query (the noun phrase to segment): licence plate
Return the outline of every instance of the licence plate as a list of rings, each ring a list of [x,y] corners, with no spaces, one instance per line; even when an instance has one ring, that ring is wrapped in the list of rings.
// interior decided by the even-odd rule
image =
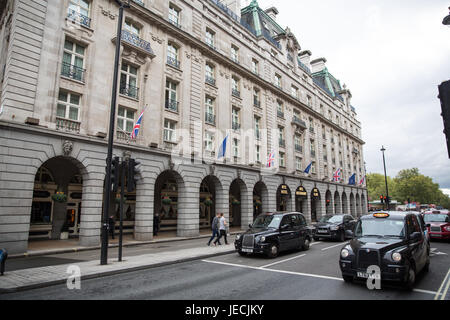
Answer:
[[[328,233],[328,231],[326,230],[320,230],[320,229],[316,232],[321,233]]]
[[[241,251],[245,253],[253,253],[253,249],[244,249],[244,247]]]
[[[380,279],[380,275],[378,274],[371,274],[363,272],[357,272],[357,277],[363,278]]]

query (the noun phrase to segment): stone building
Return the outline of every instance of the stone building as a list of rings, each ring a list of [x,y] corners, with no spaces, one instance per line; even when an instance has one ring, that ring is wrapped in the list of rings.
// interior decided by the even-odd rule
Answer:
[[[262,10],[255,0],[241,10],[240,1],[194,0],[133,0],[124,14],[114,140],[114,155],[122,157],[126,152],[140,163],[140,174],[136,192],[126,194],[125,227],[138,240],[153,239],[153,215],[156,210],[163,215],[162,230],[176,230],[178,236],[197,236],[201,228],[208,228],[214,212],[224,212],[232,226],[245,229],[257,213],[279,210],[295,210],[303,212],[309,221],[315,221],[325,214],[348,212],[355,216],[367,213],[367,189],[357,182],[365,176],[360,123],[351,102],[351,92],[329,72],[324,58],[311,60],[311,51],[302,49],[292,30],[280,26],[276,7]],[[100,242],[107,145],[118,12],[118,4],[112,0],[6,0],[0,5],[0,245],[13,253],[27,252],[28,240],[35,238],[59,239],[63,230],[72,237],[78,237],[81,245],[96,245]],[[138,139],[130,139],[130,131],[143,110],[144,114]],[[219,158],[218,149],[227,136],[226,156]],[[340,168],[343,176],[341,182],[332,182],[333,174]],[[117,203],[112,195],[112,214],[117,214]],[[348,185],[348,178],[356,174],[356,185]],[[271,167],[267,166],[269,153],[274,155]],[[311,163],[310,174],[303,173]]]

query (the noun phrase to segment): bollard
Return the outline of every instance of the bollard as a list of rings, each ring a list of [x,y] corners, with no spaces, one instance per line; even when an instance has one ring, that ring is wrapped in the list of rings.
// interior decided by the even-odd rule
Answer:
[[[6,249],[0,249],[0,275],[3,276],[4,274],[5,269],[5,265],[8,255]]]

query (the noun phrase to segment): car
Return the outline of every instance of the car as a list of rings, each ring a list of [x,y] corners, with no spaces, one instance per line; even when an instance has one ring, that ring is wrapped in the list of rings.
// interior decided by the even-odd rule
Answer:
[[[429,234],[432,239],[450,239],[450,213],[446,210],[434,210],[424,214],[424,221],[429,224],[428,228]]]
[[[346,230],[353,230],[355,225],[356,221],[350,214],[338,214],[336,215],[329,215],[323,216],[315,226],[313,230],[313,239],[316,241],[321,238],[334,239],[338,240],[342,242],[346,240]]]
[[[428,272],[430,263],[430,246],[422,231],[416,214],[408,212],[379,211],[360,217],[356,224],[354,232],[347,231],[348,235],[353,237],[351,241],[340,250],[339,264],[344,281],[351,282],[356,279],[366,279],[370,277],[368,270],[368,266],[378,266],[380,270],[380,280],[401,282],[408,290],[413,288],[417,274],[423,270]]]
[[[305,217],[300,212],[275,212],[271,213],[267,213],[257,216],[253,223],[245,233],[237,235],[235,242],[235,248],[240,255],[244,256],[248,254],[263,254],[270,258],[276,258],[280,252],[293,249],[308,250],[312,239],[312,230],[307,224]]]
[[[419,222],[421,229],[423,232],[427,242],[430,243],[430,235],[428,229],[431,226],[424,221],[424,215],[419,212],[415,211],[411,211],[410,213],[415,214]]]

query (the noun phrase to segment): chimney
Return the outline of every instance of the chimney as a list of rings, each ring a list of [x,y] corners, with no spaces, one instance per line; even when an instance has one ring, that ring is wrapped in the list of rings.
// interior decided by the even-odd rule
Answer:
[[[351,100],[352,96],[350,91],[344,83],[343,88],[339,93],[343,98],[346,106],[350,108],[351,106]]]
[[[276,16],[279,12],[275,7],[271,7],[265,10],[265,11],[269,16],[272,20],[276,21]]]
[[[325,69],[327,60],[324,58],[319,58],[312,61],[311,62],[312,73],[320,72],[321,71]]]
[[[302,51],[298,54],[300,62],[306,66],[307,68],[311,69],[311,63],[310,63],[312,52],[308,50],[303,50],[305,51]]]

